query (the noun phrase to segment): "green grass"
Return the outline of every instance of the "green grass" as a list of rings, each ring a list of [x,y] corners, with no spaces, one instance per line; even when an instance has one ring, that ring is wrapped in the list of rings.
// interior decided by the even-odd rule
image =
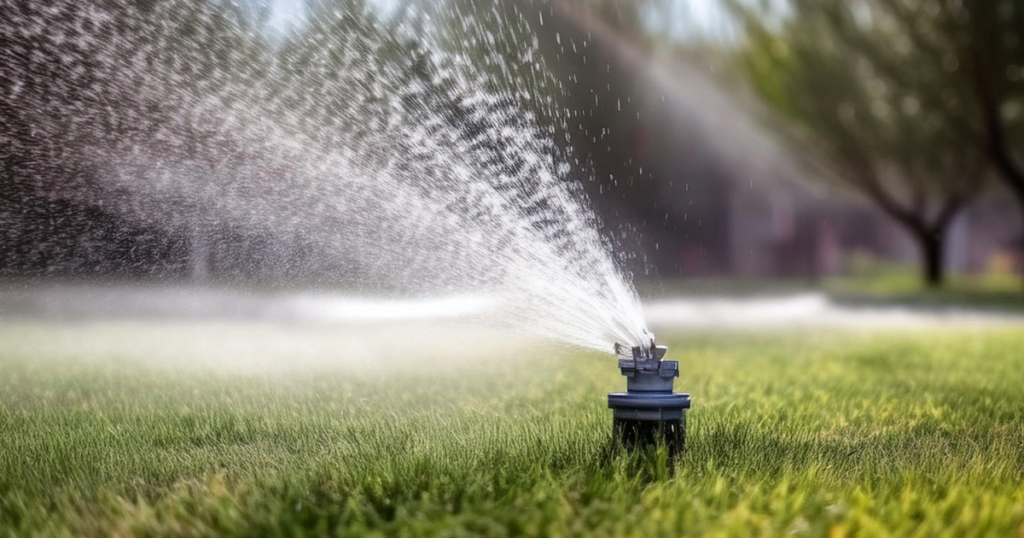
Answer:
[[[1020,275],[1009,273],[992,273],[972,275],[952,273],[947,275],[944,285],[934,289],[927,286],[917,268],[892,265],[875,265],[861,269],[856,275],[827,280],[824,287],[837,302],[849,304],[893,304],[905,306],[929,308],[968,308],[1012,312],[1024,312],[1024,281]]]
[[[774,279],[691,279],[643,284],[638,287],[644,296],[661,299],[667,297],[696,298],[746,298],[782,296],[805,292],[825,292],[834,303],[850,306],[893,306],[931,310],[940,309],[969,309],[985,312],[1019,314],[1024,311],[1024,279],[1016,274],[992,274],[978,275],[950,274],[941,288],[929,288],[915,269],[903,267],[887,267],[886,269],[854,276],[834,277],[821,280],[799,279],[782,280]]]
[[[197,344],[186,328],[99,324],[76,326],[9,323],[0,328],[0,535],[256,535],[499,536],[518,535],[741,536],[764,535],[826,536],[1019,536],[1024,528],[1024,331],[865,333],[706,334],[666,339],[684,370],[677,386],[694,394],[687,449],[677,462],[668,461],[663,450],[626,454],[608,448],[611,420],[603,395],[622,384],[610,357],[582,352],[537,352],[520,358],[482,355],[480,361],[446,365],[406,363],[310,364],[294,368],[206,368],[187,361],[177,369],[139,357],[159,349],[163,356],[196,355],[231,343]],[[140,332],[151,337],[168,334],[157,346],[97,344]],[[222,340],[262,331],[256,327],[222,331]]]

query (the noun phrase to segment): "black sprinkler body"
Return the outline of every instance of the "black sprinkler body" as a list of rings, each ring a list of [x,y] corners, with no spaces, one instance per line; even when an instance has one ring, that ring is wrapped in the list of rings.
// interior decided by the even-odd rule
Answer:
[[[619,368],[627,380],[627,392],[608,394],[608,406],[614,411],[614,436],[627,448],[664,442],[671,455],[678,453],[685,445],[686,410],[690,408],[690,394],[673,392],[674,379],[679,376],[678,361],[662,361],[668,347],[651,345],[651,347],[632,347],[630,355],[624,355],[622,347],[616,345],[616,351],[619,355]]]

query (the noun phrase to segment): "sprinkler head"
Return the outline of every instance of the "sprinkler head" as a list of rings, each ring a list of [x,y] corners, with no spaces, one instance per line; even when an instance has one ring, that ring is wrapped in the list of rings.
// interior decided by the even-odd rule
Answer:
[[[620,371],[627,379],[627,392],[608,394],[608,405],[614,412],[614,436],[627,448],[664,442],[672,455],[679,452],[685,444],[685,411],[690,408],[690,395],[685,393],[673,393],[674,379],[679,376],[678,362],[662,360],[667,351],[667,346],[657,346],[652,343],[650,347],[640,346],[628,348],[619,344],[615,345]]]

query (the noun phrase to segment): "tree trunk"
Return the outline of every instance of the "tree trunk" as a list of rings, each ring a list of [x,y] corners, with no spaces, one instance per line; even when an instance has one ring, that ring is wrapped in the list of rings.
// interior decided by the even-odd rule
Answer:
[[[927,286],[932,289],[941,288],[945,281],[944,248],[944,240],[945,230],[941,231],[919,233],[917,236],[922,253],[922,275]]]
[[[1024,218],[1024,167],[1017,158],[1008,139],[1004,122],[1001,113],[1001,101],[994,98],[987,78],[979,77],[979,93],[983,107],[985,127],[988,137],[988,151],[992,162],[1000,177],[1016,198],[1021,208],[1021,217]]]
[[[982,68],[988,67],[985,54],[976,54],[976,87],[980,103],[984,128],[987,138],[987,152],[1000,178],[1015,196],[1022,209],[1021,217],[1024,217],[1024,167],[1017,158],[1006,132],[1006,127],[1001,111],[1004,100],[993,89],[992,78],[988,76],[991,71]]]
[[[1024,168],[1020,167],[1010,149],[1004,146],[998,147],[994,145],[992,151],[992,158],[999,177],[1014,196],[1020,209],[1021,220],[1024,221]],[[1024,245],[1017,243],[1015,247],[1019,254],[1024,254]],[[1024,230],[1021,230],[1021,238],[1024,239]]]
[[[1019,259],[1024,258],[1024,229],[1021,229],[1021,234],[1017,241],[1014,241],[1013,248]],[[1018,203],[1022,223],[1024,223],[1024,190],[1015,189],[1013,192]],[[1024,267],[1020,267],[1019,269],[1022,282],[1024,285]]]
[[[1024,169],[1016,163],[1013,157],[1007,149],[1003,151],[994,151],[993,160],[1000,177],[1009,190],[1013,193],[1021,207],[1022,215],[1024,215]]]

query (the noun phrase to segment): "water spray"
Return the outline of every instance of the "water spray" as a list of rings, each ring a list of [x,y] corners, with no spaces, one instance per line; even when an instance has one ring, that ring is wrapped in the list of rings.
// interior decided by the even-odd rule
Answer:
[[[627,392],[612,392],[608,396],[608,405],[614,416],[613,429],[615,438],[628,448],[664,442],[671,455],[677,453],[685,445],[686,410],[690,408],[690,394],[673,392],[674,379],[679,376],[678,362],[663,360],[668,348],[662,345],[655,345],[652,334],[650,343],[630,348],[621,344],[615,344],[615,351],[619,358],[618,364],[621,372],[627,379]]]

